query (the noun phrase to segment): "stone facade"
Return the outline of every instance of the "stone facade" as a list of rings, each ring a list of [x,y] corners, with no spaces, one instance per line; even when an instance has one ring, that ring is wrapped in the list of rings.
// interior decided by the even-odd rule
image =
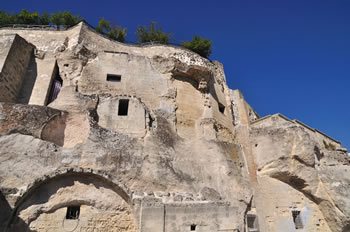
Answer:
[[[241,232],[336,231],[343,232],[350,231],[350,164],[346,149],[342,148],[340,143],[315,129],[279,114],[260,118],[239,91],[228,89],[223,67],[218,61],[211,62],[188,50],[178,47],[162,45],[137,46],[120,43],[107,39],[82,22],[72,28],[62,31],[21,28],[0,29],[0,214],[0,231],[108,231],[175,232],[192,231],[209,232],[222,231]]]

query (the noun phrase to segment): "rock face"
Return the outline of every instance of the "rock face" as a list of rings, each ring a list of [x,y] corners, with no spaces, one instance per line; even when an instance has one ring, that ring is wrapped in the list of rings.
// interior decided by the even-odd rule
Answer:
[[[227,87],[222,64],[211,62],[183,48],[161,45],[135,46],[118,43],[101,36],[83,22],[65,31],[36,30],[15,28],[1,28],[0,70],[0,231],[138,231],[147,232],[218,231],[350,231],[350,173],[348,153],[337,141],[297,121],[292,121],[279,114],[260,118],[246,102],[238,90],[232,91]]]

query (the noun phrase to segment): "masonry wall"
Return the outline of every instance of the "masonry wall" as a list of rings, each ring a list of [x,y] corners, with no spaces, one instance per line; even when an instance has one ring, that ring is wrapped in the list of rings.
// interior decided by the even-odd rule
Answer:
[[[243,227],[238,226],[244,224],[243,218],[236,218],[235,208],[229,206],[224,203],[197,203],[189,204],[166,204],[165,207],[165,232],[175,232],[198,231],[202,232],[223,231],[233,232],[236,231],[243,231]],[[241,219],[243,221],[238,221]]]
[[[141,232],[179,232],[196,231],[202,232],[225,231],[232,232],[243,231],[244,219],[243,217],[237,217],[236,208],[231,206],[228,202],[204,202],[206,201],[198,202],[175,202],[169,203],[155,202],[145,199],[142,204],[141,217]]]
[[[6,42],[3,40],[2,44],[6,46],[10,46],[10,48],[5,48],[1,56],[6,56],[6,58],[2,58],[2,63],[3,63],[0,75],[0,101],[11,102],[16,102],[27,70],[28,65],[33,54],[33,46],[29,44],[22,38],[17,35],[11,35],[6,38],[3,38],[8,41]],[[13,42],[9,44],[9,40]]]

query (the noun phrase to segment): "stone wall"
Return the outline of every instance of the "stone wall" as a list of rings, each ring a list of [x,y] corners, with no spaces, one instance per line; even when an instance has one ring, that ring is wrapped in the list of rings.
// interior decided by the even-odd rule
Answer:
[[[1,101],[10,102],[16,102],[19,95],[22,84],[26,74],[28,65],[33,55],[33,46],[27,43],[24,39],[17,35],[11,35],[9,36],[4,36],[2,39],[2,46],[4,46],[2,54],[2,63],[0,77],[0,97]]]
[[[120,96],[116,98],[107,98],[101,99],[97,109],[97,113],[99,117],[99,125],[104,128],[108,128],[115,131],[127,134],[132,136],[141,137],[146,135],[147,128],[146,119],[149,119],[149,114],[146,110],[142,104],[138,99],[127,96]],[[124,107],[125,113],[121,108]],[[125,102],[123,107],[123,101]]]
[[[48,98],[51,90],[52,82],[56,75],[59,75],[59,70],[55,59],[53,58],[47,57],[43,59],[36,58],[36,74],[35,83],[30,94],[28,95],[30,96],[28,104],[39,105],[47,105]],[[22,92],[24,92],[25,87],[24,89],[22,86]]]

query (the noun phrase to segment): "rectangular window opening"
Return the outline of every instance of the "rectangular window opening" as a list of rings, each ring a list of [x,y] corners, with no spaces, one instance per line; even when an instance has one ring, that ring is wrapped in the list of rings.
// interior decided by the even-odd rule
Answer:
[[[196,229],[196,225],[194,224],[193,223],[190,227],[190,231],[195,231]]]
[[[118,115],[121,116],[126,116],[128,115],[128,111],[129,101],[128,99],[120,99],[119,102],[118,111]]]
[[[218,104],[219,110],[223,115],[225,112],[225,106],[219,102]]]
[[[67,209],[66,215],[66,219],[73,220],[79,219],[80,211],[80,206],[68,206]]]
[[[113,74],[107,74],[107,76],[106,80],[110,82],[120,82],[121,80],[121,75]]]
[[[301,215],[300,213],[302,213],[298,210],[294,210],[292,211],[293,221],[295,225],[295,229],[303,229],[303,225]]]
[[[251,215],[247,215],[246,220],[247,224],[248,232],[257,232],[259,231],[258,226],[257,219],[256,215],[249,214]]]

